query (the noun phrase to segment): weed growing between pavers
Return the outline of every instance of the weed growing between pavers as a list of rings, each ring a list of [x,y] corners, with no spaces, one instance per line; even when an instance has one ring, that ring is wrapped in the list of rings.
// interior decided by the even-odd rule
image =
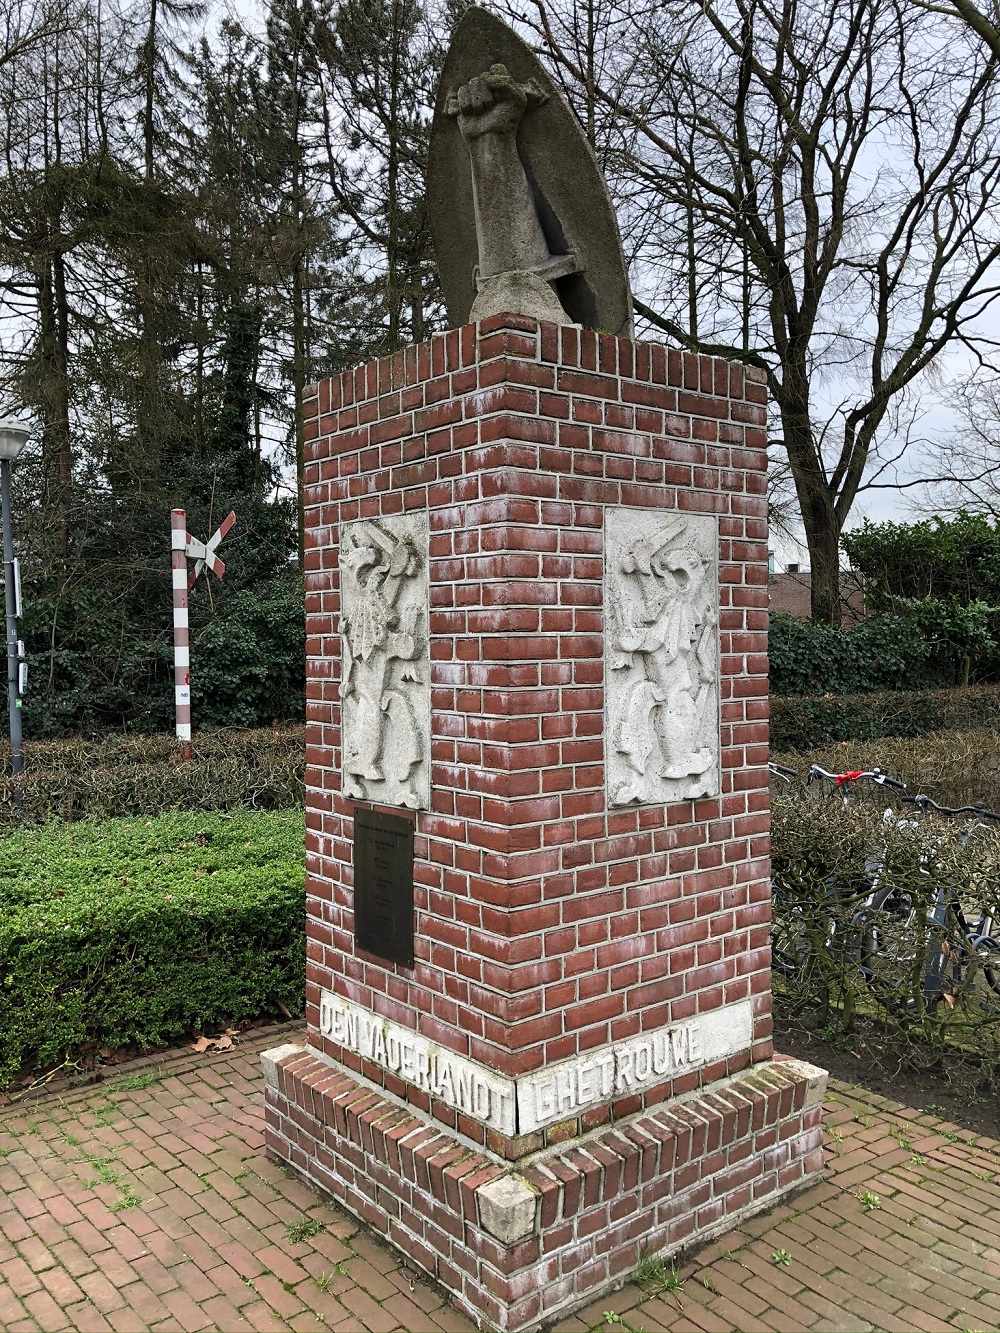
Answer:
[[[604,1326],[612,1326],[618,1328],[624,1333],[645,1333],[645,1329],[641,1327],[635,1327],[623,1318],[623,1316],[613,1311],[604,1311]],[[600,1325],[594,1327],[600,1328]]]
[[[107,1127],[113,1124],[118,1115],[120,1109],[118,1104],[107,1100],[103,1105],[99,1105],[93,1112],[95,1123],[102,1127]]]
[[[159,1071],[155,1073],[138,1073],[121,1078],[111,1084],[109,1090],[115,1092],[143,1090],[159,1082],[163,1076]]]
[[[649,1256],[639,1260],[633,1275],[633,1280],[642,1287],[653,1286],[657,1292],[666,1292],[675,1293],[683,1290],[684,1282],[680,1277],[675,1266],[661,1258]]]
[[[287,1238],[294,1244],[300,1243],[321,1233],[324,1229],[324,1225],[316,1219],[304,1218],[298,1222],[289,1224],[286,1229]]]

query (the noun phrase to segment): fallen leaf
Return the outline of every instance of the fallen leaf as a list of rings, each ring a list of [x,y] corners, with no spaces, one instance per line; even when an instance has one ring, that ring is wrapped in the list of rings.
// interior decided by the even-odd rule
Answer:
[[[226,1029],[224,1033],[217,1037],[200,1036],[190,1049],[201,1054],[210,1050],[221,1051],[234,1049],[233,1037],[239,1034],[236,1029]]]

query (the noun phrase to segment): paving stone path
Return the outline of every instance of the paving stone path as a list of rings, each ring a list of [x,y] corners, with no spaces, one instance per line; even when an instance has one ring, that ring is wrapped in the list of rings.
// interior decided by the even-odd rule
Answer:
[[[436,1286],[409,1269],[373,1235],[263,1157],[259,1051],[292,1035],[272,1030],[222,1055],[173,1057],[128,1068],[104,1085],[0,1112],[0,1329],[5,1333],[199,1332],[220,1333],[465,1330],[473,1327]],[[702,1333],[884,1330],[889,1333],[1000,1329],[1000,1144],[848,1085],[833,1084],[828,1101],[830,1175],[823,1183],[702,1250],[673,1271],[662,1265],[557,1326],[561,1330],[616,1329],[623,1333]]]

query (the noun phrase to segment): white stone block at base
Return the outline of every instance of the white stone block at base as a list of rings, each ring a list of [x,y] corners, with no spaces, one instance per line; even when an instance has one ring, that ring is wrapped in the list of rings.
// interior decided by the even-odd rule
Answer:
[[[294,1055],[302,1053],[306,1048],[299,1044],[287,1043],[268,1050],[262,1053],[260,1058],[266,1085],[278,1089],[278,1066],[285,1060]]]
[[[807,1109],[821,1102],[825,1095],[829,1075],[827,1071],[801,1059],[788,1059],[776,1062],[776,1069],[781,1070],[787,1070],[794,1073],[805,1080],[807,1084],[805,1101],[803,1109]]]
[[[514,1173],[491,1181],[479,1188],[477,1192],[480,1225],[501,1243],[509,1245],[531,1234],[534,1230],[537,1195],[523,1178]]]

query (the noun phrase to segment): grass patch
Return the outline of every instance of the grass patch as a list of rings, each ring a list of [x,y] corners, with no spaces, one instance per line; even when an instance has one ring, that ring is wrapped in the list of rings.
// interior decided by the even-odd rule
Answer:
[[[91,1052],[106,1048],[152,1049],[201,1031],[266,1014],[302,1011],[304,966],[304,870],[302,813],[294,812],[173,813],[152,818],[87,821],[22,830],[0,843],[0,1086],[10,1085],[23,1070],[85,1060]],[[148,1087],[159,1075],[138,1074],[119,1081],[126,1088]]]
[[[142,1090],[154,1085],[160,1081],[161,1075],[157,1073],[141,1073],[120,1078],[110,1085],[110,1090],[116,1092]]]
[[[321,1233],[324,1229],[323,1224],[316,1219],[304,1218],[297,1222],[289,1224],[286,1229],[287,1238],[293,1243],[300,1243]]]
[[[673,1264],[669,1264],[662,1258],[648,1256],[641,1259],[637,1265],[633,1276],[636,1283],[643,1286],[654,1286],[661,1291],[670,1292],[678,1292],[683,1289],[684,1283]]]

